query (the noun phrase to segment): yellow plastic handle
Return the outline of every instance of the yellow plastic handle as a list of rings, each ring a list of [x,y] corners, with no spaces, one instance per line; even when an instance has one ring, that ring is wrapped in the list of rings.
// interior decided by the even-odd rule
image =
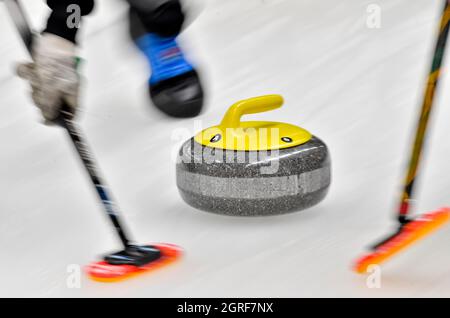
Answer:
[[[273,110],[281,107],[284,101],[281,95],[266,95],[243,100],[238,102],[232,105],[228,110],[222,120],[220,126],[226,128],[240,128],[240,120],[243,115],[264,112]]]

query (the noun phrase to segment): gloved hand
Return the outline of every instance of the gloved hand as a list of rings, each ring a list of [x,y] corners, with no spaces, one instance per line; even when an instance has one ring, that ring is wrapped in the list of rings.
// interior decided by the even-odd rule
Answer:
[[[72,116],[75,115],[78,105],[78,99],[80,78],[76,70],[75,44],[61,37],[49,33],[45,33],[41,36],[34,39],[32,51],[33,62],[29,63],[19,64],[17,68],[17,74],[22,78],[30,82],[32,90],[32,98],[37,107],[40,109],[44,118],[51,121],[57,118],[60,113],[61,107],[64,103],[68,106],[68,110]]]

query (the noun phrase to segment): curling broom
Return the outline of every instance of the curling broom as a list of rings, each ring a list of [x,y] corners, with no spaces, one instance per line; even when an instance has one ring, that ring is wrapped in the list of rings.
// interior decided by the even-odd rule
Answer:
[[[112,224],[123,246],[123,250],[105,256],[102,260],[94,262],[86,267],[86,271],[90,278],[97,281],[104,282],[113,282],[121,280],[143,273],[155,270],[172,263],[181,257],[182,253],[182,249],[176,245],[160,243],[149,245],[137,245],[132,242],[127,234],[123,225],[117,208],[113,201],[105,184],[100,176],[98,167],[79,128],[75,123],[69,112],[65,111],[66,107],[63,105],[61,113],[61,117],[58,122],[67,132],[74,147],[80,158],[83,165],[93,184],[106,213]],[[18,0],[4,0],[7,9],[27,49],[31,53],[32,42],[33,38],[32,31],[26,18],[23,9]]]
[[[425,214],[420,217],[413,218],[409,216],[414,185],[418,174],[418,169],[421,158],[430,115],[432,108],[435,94],[437,87],[449,32],[450,22],[450,0],[446,0],[441,19],[438,41],[435,48],[431,71],[428,78],[426,89],[411,155],[406,178],[400,202],[398,213],[398,218],[399,228],[395,233],[386,239],[372,247],[372,251],[358,260],[354,266],[354,270],[359,273],[366,273],[369,265],[379,265],[420,239],[426,236],[436,230],[449,220],[450,216],[450,208],[443,208],[437,211]]]

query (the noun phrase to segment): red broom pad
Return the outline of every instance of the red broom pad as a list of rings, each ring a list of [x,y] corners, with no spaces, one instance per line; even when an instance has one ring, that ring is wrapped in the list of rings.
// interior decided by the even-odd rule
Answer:
[[[395,255],[413,243],[436,230],[444,224],[450,219],[450,208],[441,208],[439,211],[428,213],[423,216],[404,225],[397,235],[394,236],[379,246],[371,253],[364,256],[357,261],[353,269],[358,273],[362,274],[367,273],[367,268],[371,265],[379,265]]]
[[[155,244],[150,244],[160,250],[161,254],[160,258],[144,266],[139,267],[132,265],[113,265],[103,261],[93,263],[87,266],[85,270],[91,279],[101,282],[117,282],[134,276],[138,274],[147,273],[168,265],[173,263],[179,259],[182,256],[183,250],[179,247],[175,245],[163,243],[159,243]]]

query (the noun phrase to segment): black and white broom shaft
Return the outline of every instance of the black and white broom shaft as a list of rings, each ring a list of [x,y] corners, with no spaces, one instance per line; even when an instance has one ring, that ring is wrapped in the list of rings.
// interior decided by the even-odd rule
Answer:
[[[92,182],[103,205],[105,210],[109,217],[121,241],[125,248],[129,246],[130,242],[119,219],[114,203],[111,199],[106,188],[99,175],[95,162],[91,157],[91,153],[78,128],[70,118],[70,114],[66,114],[63,110],[61,124],[68,133],[79,156]]]
[[[88,173],[107,214],[113,225],[124,247],[126,248],[130,246],[130,241],[119,219],[119,215],[115,208],[114,204],[107,192],[106,186],[103,183],[100,178],[97,166],[91,155],[91,153],[79,129],[72,120],[70,114],[63,110],[68,108],[63,106],[62,108],[60,124],[64,127],[70,137],[77,152],[82,162]],[[31,55],[32,33],[22,8],[18,0],[4,0],[4,1],[13,21],[16,26],[25,45]]]
[[[431,70],[429,74],[423,102],[414,142],[407,173],[398,213],[399,222],[403,224],[408,222],[407,216],[410,210],[410,199],[413,194],[414,186],[418,170],[422,155],[429,119],[433,105],[435,93],[440,75],[441,67],[446,48],[450,24],[450,0],[445,0],[445,3],[441,19],[438,40],[435,48]]]

